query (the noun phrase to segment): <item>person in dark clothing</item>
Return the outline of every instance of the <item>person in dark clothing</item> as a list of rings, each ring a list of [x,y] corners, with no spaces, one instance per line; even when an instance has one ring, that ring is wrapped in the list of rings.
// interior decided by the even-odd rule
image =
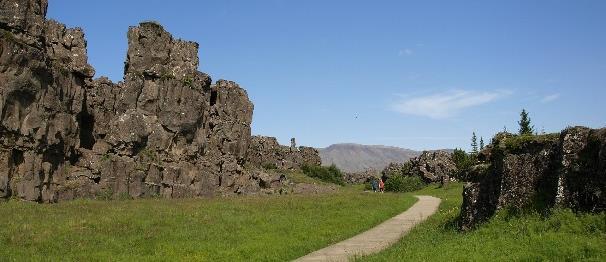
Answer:
[[[373,192],[377,192],[378,188],[378,183],[376,179],[374,177],[371,181],[371,184]]]

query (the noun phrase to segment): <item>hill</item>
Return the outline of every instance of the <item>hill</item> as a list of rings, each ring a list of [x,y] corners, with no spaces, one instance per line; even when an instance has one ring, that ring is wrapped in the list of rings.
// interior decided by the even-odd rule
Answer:
[[[322,160],[322,165],[330,165],[335,164],[337,167],[346,172],[359,172],[368,169],[381,170],[392,162],[404,162],[409,159],[420,155],[420,151],[396,147],[379,145],[363,145],[351,143],[344,143],[342,144],[333,144],[326,148],[319,148],[320,156]]]

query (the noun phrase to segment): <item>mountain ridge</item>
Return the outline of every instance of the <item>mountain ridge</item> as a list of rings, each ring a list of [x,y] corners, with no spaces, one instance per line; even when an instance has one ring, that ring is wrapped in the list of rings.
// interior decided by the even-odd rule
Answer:
[[[410,149],[393,146],[379,145],[365,145],[354,143],[339,143],[333,144],[325,148],[316,148],[320,153],[322,164],[326,166],[334,164],[340,169],[345,172],[359,172],[370,169],[376,170],[380,171],[392,162],[404,162],[411,158],[416,157],[423,152]]]

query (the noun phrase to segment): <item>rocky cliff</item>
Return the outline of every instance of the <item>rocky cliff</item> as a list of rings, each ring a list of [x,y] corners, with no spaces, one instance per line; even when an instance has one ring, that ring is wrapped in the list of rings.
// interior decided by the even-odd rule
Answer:
[[[498,134],[493,140],[477,157],[485,162],[474,169],[475,181],[465,186],[463,195],[464,199],[461,211],[462,229],[467,230],[488,219],[499,209],[508,208],[519,210],[529,209],[542,210],[557,206],[585,212],[599,212],[606,211],[606,129],[591,129],[583,127],[567,128],[559,134],[532,136],[516,136],[505,133]]]
[[[161,25],[153,22],[145,22],[128,30],[128,50],[125,65],[123,82],[114,83],[103,77],[93,80],[94,70],[87,62],[86,43],[82,30],[66,28],[63,24],[45,18],[47,6],[47,0],[3,0],[0,4],[0,105],[2,112],[0,126],[0,198],[14,197],[30,201],[51,202],[82,197],[126,195],[132,197],[162,196],[167,197],[186,197],[248,192],[257,192],[262,183],[260,175],[242,168],[248,160],[254,167],[258,155],[268,153],[256,151],[257,139],[251,137],[250,125],[252,120],[253,106],[244,90],[234,82],[222,80],[213,83],[208,75],[198,71],[198,44],[173,38]],[[304,162],[319,163],[318,151],[308,148],[301,148],[284,155],[277,153],[271,160],[277,163],[287,162],[290,168]]]

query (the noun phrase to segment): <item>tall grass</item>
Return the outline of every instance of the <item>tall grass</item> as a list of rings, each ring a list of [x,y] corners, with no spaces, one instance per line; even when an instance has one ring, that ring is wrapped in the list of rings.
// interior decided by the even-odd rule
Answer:
[[[536,213],[516,214],[505,210],[498,212],[496,216],[487,223],[480,226],[476,230],[464,233],[459,231],[457,227],[457,219],[462,199],[462,184],[451,184],[445,190],[434,185],[413,193],[432,195],[442,198],[442,202],[438,213],[431,217],[425,222],[415,228],[397,244],[390,248],[373,256],[357,258],[361,261],[542,261],[574,261],[578,260],[601,261],[606,261],[606,214],[576,214],[568,210],[554,209],[549,215],[545,216]]]
[[[425,182],[418,176],[410,176],[396,175],[389,178],[385,183],[385,190],[391,192],[409,192],[413,191],[418,190],[426,186]]]

